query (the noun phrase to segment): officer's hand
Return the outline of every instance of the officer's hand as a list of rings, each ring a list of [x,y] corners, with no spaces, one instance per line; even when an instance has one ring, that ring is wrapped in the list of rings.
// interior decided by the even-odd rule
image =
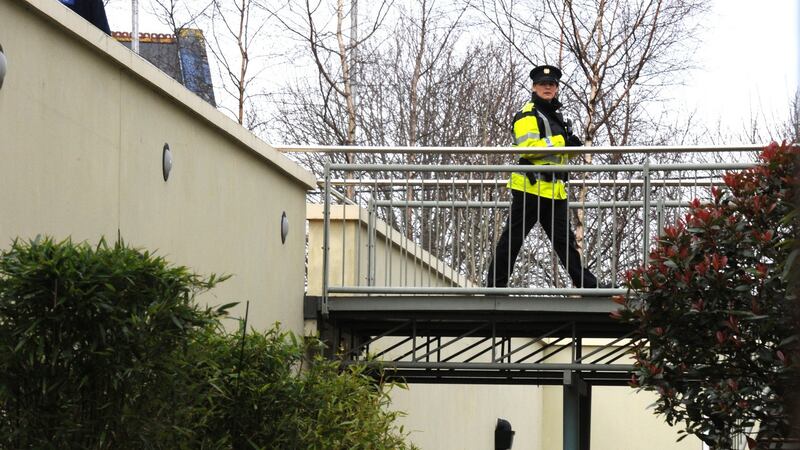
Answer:
[[[570,147],[574,147],[583,146],[583,142],[576,136],[573,134],[569,134],[571,135],[568,135],[565,141],[565,145]]]

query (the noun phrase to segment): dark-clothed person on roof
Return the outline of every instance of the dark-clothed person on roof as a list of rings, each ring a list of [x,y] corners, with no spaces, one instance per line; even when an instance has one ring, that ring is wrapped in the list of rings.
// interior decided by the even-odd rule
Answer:
[[[63,4],[88,21],[107,34],[111,35],[110,29],[102,0],[60,0],[62,4]]]

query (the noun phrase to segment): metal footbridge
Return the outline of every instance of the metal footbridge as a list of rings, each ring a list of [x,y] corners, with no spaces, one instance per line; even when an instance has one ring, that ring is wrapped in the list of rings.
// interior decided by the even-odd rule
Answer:
[[[329,345],[329,356],[347,364],[367,364],[384,369],[382,376],[414,383],[564,385],[564,449],[588,448],[592,386],[627,385],[634,367],[629,350],[638,343],[631,327],[610,317],[619,306],[612,297],[628,293],[620,288],[574,288],[540,226],[533,227],[515,263],[509,288],[485,287],[486,271],[510,208],[506,182],[511,172],[570,172],[568,216],[580,247],[583,267],[588,267],[604,285],[620,286],[626,271],[644,265],[658,230],[684,216],[692,199],[711,200],[711,189],[721,184],[724,173],[751,167],[754,163],[704,162],[701,156],[710,152],[729,160],[752,161],[756,147],[681,147],[593,148],[580,151],[606,154],[605,158],[595,157],[593,164],[566,166],[522,166],[497,163],[514,159],[509,148],[444,149],[402,148],[286,148],[282,151],[351,151],[364,161],[357,164],[326,164],[318,206],[310,206],[308,295],[306,299],[306,319],[315,319],[321,336]],[[453,164],[455,152],[470,163]],[[686,162],[686,154],[699,159]]]

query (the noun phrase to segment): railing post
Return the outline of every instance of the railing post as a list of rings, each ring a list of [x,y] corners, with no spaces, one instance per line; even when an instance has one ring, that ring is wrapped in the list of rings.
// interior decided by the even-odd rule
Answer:
[[[648,261],[649,249],[649,234],[650,226],[649,222],[650,218],[650,162],[648,157],[644,162],[643,173],[643,185],[642,189],[643,197],[643,265],[646,265]]]
[[[657,230],[660,237],[664,228],[665,222],[665,200],[662,196],[658,201],[657,206]]]
[[[376,245],[376,207],[374,198],[370,198],[368,204],[368,247],[367,286],[375,286]]]
[[[328,314],[328,299],[329,277],[329,254],[330,250],[329,246],[330,222],[330,206],[331,198],[330,191],[331,187],[330,168],[330,162],[326,162],[324,173],[324,198],[323,221],[323,257],[322,296],[321,313],[326,318]]]

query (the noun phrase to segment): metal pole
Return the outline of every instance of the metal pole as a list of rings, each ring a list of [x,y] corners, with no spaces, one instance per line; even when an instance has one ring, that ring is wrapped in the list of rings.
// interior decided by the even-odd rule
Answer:
[[[665,210],[666,202],[663,197],[658,200],[657,205],[657,227],[659,235],[661,235],[665,224]]]
[[[368,264],[367,272],[368,276],[367,285],[372,287],[375,286],[375,276],[376,254],[376,212],[375,201],[371,198],[368,204],[368,260],[367,264]]]
[[[563,387],[563,450],[589,450],[590,434],[590,416],[591,412],[590,387],[582,378],[579,372],[565,369]]]
[[[642,170],[644,183],[642,188],[643,202],[643,265],[647,264],[649,252],[649,239],[650,201],[650,168],[649,159],[647,159]]]
[[[131,48],[134,53],[139,54],[139,21],[138,12],[139,8],[138,4],[138,0],[132,0],[132,21],[131,44]]]
[[[358,95],[358,42],[358,0],[352,0],[351,5],[351,27],[350,44],[351,48],[350,61],[350,74],[351,92],[353,104],[357,107]]]
[[[330,163],[327,161],[324,172],[325,185],[324,189],[323,236],[323,275],[322,298],[321,313],[325,318],[328,314],[328,300],[329,278],[328,280],[329,256],[330,210],[330,204],[331,200],[330,191]]]

